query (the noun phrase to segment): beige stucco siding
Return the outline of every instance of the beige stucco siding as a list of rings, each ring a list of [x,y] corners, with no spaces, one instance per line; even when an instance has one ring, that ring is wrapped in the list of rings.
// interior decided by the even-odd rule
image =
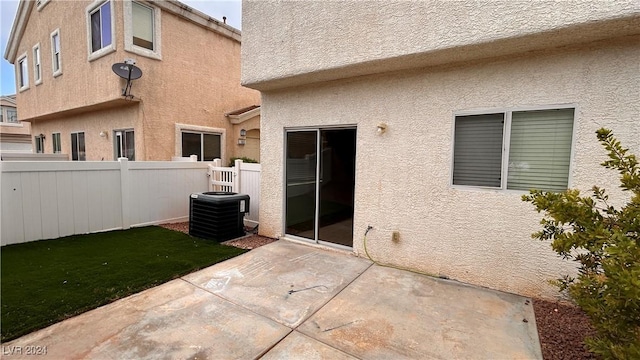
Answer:
[[[451,186],[454,113],[458,111],[527,109],[555,105],[575,104],[575,134],[570,185],[586,191],[595,183],[619,194],[616,173],[600,166],[606,155],[594,136],[595,130],[603,126],[611,128],[622,142],[636,153],[640,153],[640,87],[640,74],[637,61],[640,57],[639,38],[617,39],[559,51],[530,54],[489,62],[480,62],[446,68],[429,68],[349,79],[305,87],[263,92],[261,149],[262,181],[260,216],[260,234],[275,237],[283,235],[283,161],[285,128],[336,125],[357,125],[357,145],[354,238],[354,251],[363,257],[363,236],[367,226],[374,226],[368,236],[368,250],[376,260],[425,272],[444,275],[462,281],[520,294],[551,297],[558,293],[546,281],[572,271],[573,265],[559,259],[547,244],[531,239],[530,234],[539,229],[540,215],[520,199],[523,192],[486,190]],[[388,123],[388,131],[380,136],[375,132],[378,122]],[[391,242],[391,233],[394,229],[400,232],[401,240],[398,244]]]
[[[312,82],[387,71],[492,57],[577,42],[586,42],[609,37],[614,33],[637,33],[640,25],[640,4],[635,0],[613,1],[574,0],[570,1],[471,1],[309,1],[283,3],[250,0],[243,3],[243,24],[244,44],[243,82],[261,90],[266,90]]]
[[[39,11],[34,5],[17,54],[27,53],[29,60],[30,88],[18,94],[19,118],[32,120],[35,132],[47,133],[53,129],[70,129],[69,119],[83,119],[73,124],[75,130],[90,133],[122,129],[124,124],[136,131],[136,160],[169,160],[174,156],[180,156],[175,123],[216,130],[225,140],[233,130],[224,113],[260,102],[260,92],[240,86],[240,42],[161,8],[161,59],[151,58],[125,50],[125,38],[124,2],[113,1],[113,16],[115,20],[114,42],[115,51],[95,59],[88,60],[87,19],[87,7],[94,1],[51,1]],[[122,62],[131,57],[143,73],[141,78],[133,81],[130,94],[134,96],[134,102],[123,101],[122,91],[126,82],[113,73],[112,64]],[[87,160],[112,159],[113,139],[90,142],[87,137]],[[50,32],[60,28],[62,60],[62,75],[53,77],[51,67],[51,49]],[[42,57],[43,83],[35,86],[33,78],[32,47],[40,42]],[[238,150],[237,141],[225,141],[222,152],[225,161]]]
[[[71,132],[85,132],[86,161],[114,161],[114,148],[113,131],[118,130],[140,128],[139,111],[136,105],[126,107],[110,109],[66,117],[61,121],[42,121],[35,124],[32,131],[34,135],[45,134],[45,153],[52,153],[52,133],[60,133],[61,143],[61,152],[68,155],[71,160]],[[135,133],[136,159],[144,158],[145,151],[144,144],[139,133]],[[100,136],[101,132],[107,133],[105,137]]]
[[[18,55],[26,53],[28,57],[30,89],[18,93],[17,104],[20,109],[19,116],[21,120],[86,106],[119,98],[122,87],[118,77],[110,70],[113,63],[123,61],[122,54],[112,53],[92,62],[87,61],[88,51],[86,21],[86,7],[91,1],[51,1],[39,11],[34,5],[22,39],[18,48]],[[62,74],[54,77],[52,66],[51,33],[59,28]],[[42,70],[42,84],[35,85],[33,62],[33,46],[40,43]],[[116,49],[123,49],[121,12],[122,14],[122,3],[117,3],[114,7],[115,18],[121,20],[116,23]]]

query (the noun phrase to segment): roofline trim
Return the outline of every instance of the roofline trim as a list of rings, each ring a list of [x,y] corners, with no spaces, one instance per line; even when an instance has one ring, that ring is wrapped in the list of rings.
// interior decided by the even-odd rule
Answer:
[[[32,10],[35,3],[35,1],[20,1],[14,20],[9,37],[6,49],[5,50],[4,58],[12,64],[14,64],[17,56],[18,48],[19,43],[24,33],[28,17]]]

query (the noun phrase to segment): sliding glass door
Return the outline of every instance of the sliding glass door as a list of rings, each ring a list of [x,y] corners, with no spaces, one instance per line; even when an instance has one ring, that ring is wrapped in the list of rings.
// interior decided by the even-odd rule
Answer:
[[[355,171],[356,128],[339,128],[337,129],[322,129],[291,131],[286,132],[286,190],[285,221],[286,233],[319,243],[326,242],[349,247],[353,246],[353,222]]]

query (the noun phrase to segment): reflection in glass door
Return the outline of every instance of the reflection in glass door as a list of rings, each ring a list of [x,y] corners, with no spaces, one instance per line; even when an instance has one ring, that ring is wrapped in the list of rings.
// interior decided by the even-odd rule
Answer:
[[[317,131],[287,132],[286,173],[286,233],[315,240],[316,226],[315,220],[316,198],[316,183],[317,163],[316,159],[317,149]]]
[[[356,128],[347,129],[323,129],[307,131],[295,131],[287,132],[286,149],[286,233],[320,242],[328,242],[349,247],[353,246],[353,223],[355,172]]]

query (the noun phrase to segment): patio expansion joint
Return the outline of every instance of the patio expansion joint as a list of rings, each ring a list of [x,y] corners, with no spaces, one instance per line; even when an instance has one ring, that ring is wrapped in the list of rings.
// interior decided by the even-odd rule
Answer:
[[[330,303],[335,298],[339,295],[366,272],[370,270],[374,264],[372,261],[367,267],[344,286],[343,288],[330,298],[321,306],[315,311],[307,316],[307,318],[299,324],[293,327],[288,326],[257,312],[256,311],[215,293],[206,288],[193,283],[181,277],[179,279],[196,288],[204,291],[222,300],[232,304],[259,316],[284,326],[290,330],[287,333],[271,346],[267,348],[255,358],[259,359],[265,355],[286,338],[295,331],[302,335],[319,342],[333,349],[346,354],[352,357],[359,358],[354,355],[346,353],[323,341],[316,339],[296,330],[300,327],[300,326]]]
[[[279,341],[273,344],[270,348],[266,349],[263,353],[258,356],[258,359],[266,354],[279,344],[294,331],[301,335],[318,342],[323,344],[337,351],[348,355],[352,357],[360,359],[360,358],[352,354],[347,353],[340,349],[338,349],[331,345],[321,340],[312,337],[302,332],[298,331],[298,328],[326,306],[335,298],[339,295],[361,276],[371,268],[374,264],[372,261],[366,268],[349,282],[339,291],[335,295],[330,298],[321,306],[317,310],[312,313],[303,321],[299,324],[292,328],[290,332],[286,336],[282,337]]]

